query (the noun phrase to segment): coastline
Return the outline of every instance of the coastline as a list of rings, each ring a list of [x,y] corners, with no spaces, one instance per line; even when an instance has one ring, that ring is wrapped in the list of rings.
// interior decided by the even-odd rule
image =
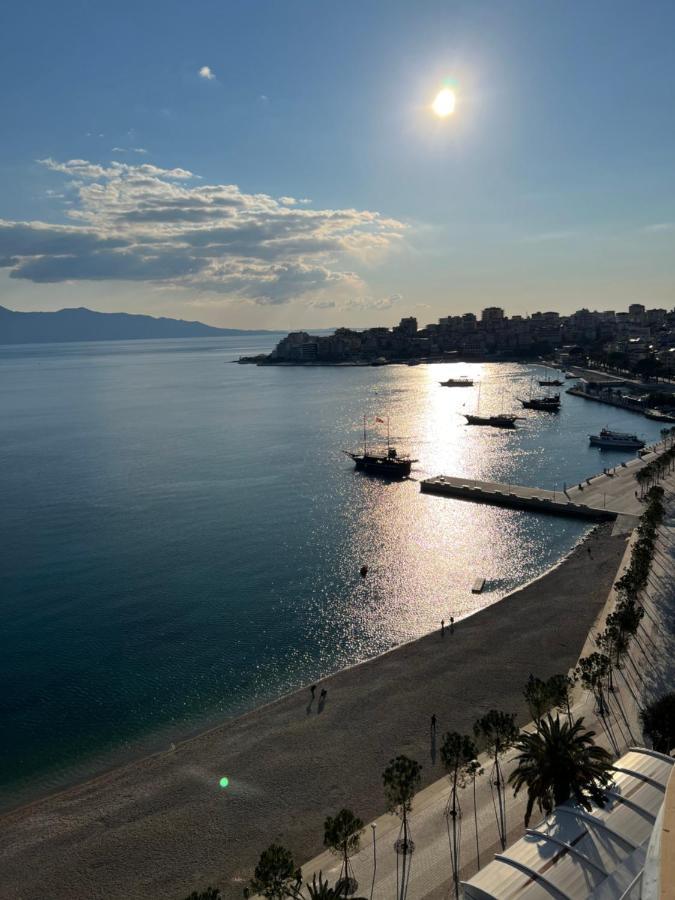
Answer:
[[[329,698],[323,711],[307,707],[308,690],[298,690],[179,742],[173,752],[161,751],[104,772],[92,779],[0,815],[2,838],[0,892],[28,898],[37,897],[46,873],[57,886],[55,897],[181,897],[207,882],[219,885],[225,897],[240,896],[242,885],[261,849],[276,838],[290,845],[300,862],[313,856],[320,844],[322,816],[346,803],[364,818],[372,818],[382,807],[379,772],[396,752],[409,752],[423,761],[425,784],[439,777],[440,767],[429,763],[428,716],[436,711],[442,729],[466,730],[477,715],[494,705],[526,716],[520,692],[530,670],[543,677],[573,666],[590,627],[606,599],[626,546],[625,536],[611,537],[611,524],[595,529],[549,571],[458,623],[453,636],[435,632],[325,678]],[[40,880],[32,880],[28,858],[38,847],[43,863]],[[220,791],[217,780],[224,773],[231,779],[228,791]],[[376,711],[377,730],[373,730],[369,710]]]

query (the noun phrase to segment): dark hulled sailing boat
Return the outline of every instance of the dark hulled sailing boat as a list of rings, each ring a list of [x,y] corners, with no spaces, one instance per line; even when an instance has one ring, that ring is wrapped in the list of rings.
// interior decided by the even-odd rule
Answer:
[[[472,414],[464,413],[468,425],[488,426],[502,428],[512,429],[516,427],[516,422],[519,416],[510,414],[500,414],[488,416],[480,416],[480,384],[479,382],[479,388],[476,413]]]
[[[378,452],[368,452],[366,426],[366,417],[364,416],[363,425],[364,429],[363,440],[364,438],[363,454],[350,451],[342,451],[355,462],[355,468],[373,474],[391,478],[406,478],[410,473],[412,465],[416,460],[406,456],[399,456],[395,447],[390,445],[389,419],[387,419],[387,445],[386,452],[382,451]],[[379,417],[376,421],[383,422]]]

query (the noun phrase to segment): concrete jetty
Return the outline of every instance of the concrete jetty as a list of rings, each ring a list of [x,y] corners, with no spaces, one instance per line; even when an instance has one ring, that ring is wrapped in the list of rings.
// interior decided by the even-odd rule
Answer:
[[[551,491],[525,486],[482,481],[460,477],[441,475],[423,480],[420,484],[421,491],[470,501],[546,513],[601,521],[615,519],[620,512],[606,507],[587,504],[582,499],[573,501],[562,491]]]
[[[635,475],[638,470],[647,464],[666,448],[666,443],[661,442],[642,451],[640,456],[613,466],[577,484],[566,486],[564,490],[546,490],[542,488],[483,481],[469,478],[440,475],[421,481],[420,488],[422,492],[482,503],[486,503],[520,509],[601,521],[618,519],[617,528],[623,522],[626,528],[633,527],[635,519],[643,510]]]

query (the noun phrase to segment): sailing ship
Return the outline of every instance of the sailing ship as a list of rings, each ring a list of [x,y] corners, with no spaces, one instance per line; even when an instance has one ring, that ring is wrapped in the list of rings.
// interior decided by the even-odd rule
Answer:
[[[480,416],[480,385],[479,383],[476,414],[463,413],[468,425],[487,426],[501,428],[512,429],[516,427],[516,422],[519,416],[510,414],[502,414],[487,416]]]
[[[359,453],[345,450],[344,453],[354,461],[356,469],[372,474],[390,478],[404,478],[410,475],[412,464],[418,461],[407,456],[399,456],[395,447],[391,446],[390,437],[389,418],[387,418],[387,451],[369,452],[367,442],[366,417],[363,416],[363,452]],[[375,421],[383,423],[383,420],[378,417]]]
[[[531,397],[527,399],[518,398],[523,408],[549,412],[558,412],[561,406],[560,393],[550,395],[537,397]]]
[[[448,380],[439,382],[440,386],[455,387],[468,387],[473,386],[474,382],[466,376],[461,376],[458,378],[449,378]]]
[[[645,442],[639,438],[635,434],[612,431],[606,428],[602,428],[599,435],[589,435],[590,445],[603,448],[626,449],[640,449],[645,446]]]

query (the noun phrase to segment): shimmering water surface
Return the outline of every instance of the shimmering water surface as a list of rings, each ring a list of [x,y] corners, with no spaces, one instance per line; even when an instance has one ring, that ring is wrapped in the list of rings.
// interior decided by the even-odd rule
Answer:
[[[252,338],[0,347],[0,722],[0,778],[4,805],[50,790],[133,753],[164,746],[187,732],[265,701],[327,673],[372,656],[488,604],[555,563],[587,531],[583,523],[420,495],[418,482],[385,483],[356,472],[340,450],[360,445],[364,412],[377,436],[374,416],[390,417],[392,442],[419,459],[414,478],[443,473],[561,488],[631,454],[604,455],[588,446],[587,434],[604,425],[656,438],[660,426],[636,415],[565,395],[560,415],[531,412],[514,432],[465,426],[461,411],[475,409],[478,390],[441,388],[438,380],[465,373],[481,381],[481,412],[516,410],[516,396],[525,396],[533,369],[515,364],[465,364],[368,368],[259,368],[226,364],[240,355],[267,349],[271,342]],[[476,575],[487,577],[486,592],[476,597],[469,590]],[[365,581],[358,574],[362,563],[370,568]]]

